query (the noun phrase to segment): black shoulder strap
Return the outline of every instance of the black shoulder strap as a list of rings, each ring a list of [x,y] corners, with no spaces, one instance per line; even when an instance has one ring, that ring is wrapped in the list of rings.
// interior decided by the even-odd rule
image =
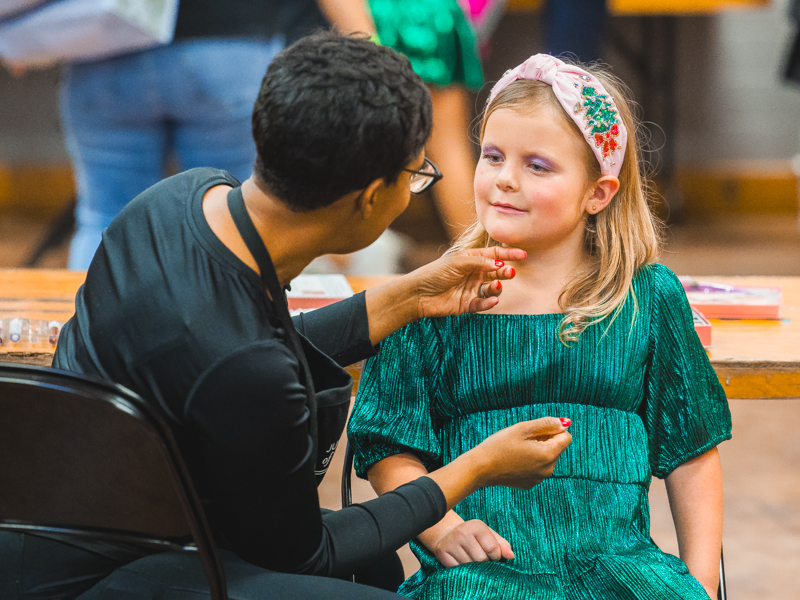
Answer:
[[[297,332],[291,319],[284,290],[282,289],[273,263],[266,247],[247,212],[240,186],[230,190],[227,198],[228,206],[235,224],[247,247],[258,265],[262,282],[272,298],[272,309],[285,329],[288,340],[300,366],[301,381],[306,391],[309,414],[309,424],[312,440],[312,458],[317,456],[317,414],[316,397],[310,370]]]

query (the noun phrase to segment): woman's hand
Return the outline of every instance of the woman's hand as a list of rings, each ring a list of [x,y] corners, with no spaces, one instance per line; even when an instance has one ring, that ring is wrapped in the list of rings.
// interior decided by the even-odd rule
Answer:
[[[571,436],[567,430],[571,422],[565,418],[544,417],[539,419],[518,423],[501,430],[490,436],[480,444],[461,457],[467,457],[472,453],[476,454],[476,460],[481,463],[484,474],[483,486],[498,485],[520,489],[529,489],[540,483],[551,475],[561,454],[571,444]]]
[[[482,521],[474,519],[468,521],[464,521],[444,531],[432,550],[437,560],[445,567],[451,567],[472,562],[498,561],[502,559],[514,559],[514,554],[508,541],[498,534]]]
[[[446,255],[431,263],[420,268],[405,276],[417,296],[419,318],[462,314],[466,312],[480,312],[488,310],[495,306],[502,291],[502,280],[512,279],[516,273],[513,268],[505,265],[505,261],[516,261],[523,260],[528,256],[524,250],[496,246],[495,247],[469,250],[458,254]]]
[[[442,490],[450,508],[478,489],[489,486],[502,486],[520,489],[530,489],[551,475],[561,453],[571,442],[571,436],[566,430],[570,423],[569,419],[558,419],[551,416],[534,420],[522,422],[496,432],[474,448],[459,456],[447,465],[432,472],[428,476],[436,482]],[[373,478],[370,471],[370,482]]]
[[[390,334],[411,322],[424,317],[434,317],[489,310],[498,303],[502,287],[501,281],[513,278],[515,274],[514,269],[505,265],[505,261],[523,260],[528,255],[524,250],[502,247],[469,250],[462,253],[445,256],[405,276],[394,278],[388,282],[370,289],[365,293],[371,343],[376,345]]]

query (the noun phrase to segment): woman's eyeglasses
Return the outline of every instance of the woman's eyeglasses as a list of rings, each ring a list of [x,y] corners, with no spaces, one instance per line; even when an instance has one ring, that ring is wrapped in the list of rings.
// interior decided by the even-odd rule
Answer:
[[[444,177],[437,167],[426,157],[420,170],[402,169],[405,171],[412,173],[410,180],[410,193],[419,194],[432,186],[437,181]]]

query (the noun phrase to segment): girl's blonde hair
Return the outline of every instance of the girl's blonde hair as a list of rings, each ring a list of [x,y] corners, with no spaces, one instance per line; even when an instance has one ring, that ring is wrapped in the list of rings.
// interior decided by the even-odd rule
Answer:
[[[628,133],[627,147],[619,176],[620,188],[610,204],[596,215],[587,215],[585,222],[584,248],[589,262],[565,287],[559,297],[559,305],[565,314],[559,329],[559,338],[564,345],[577,340],[587,326],[599,323],[610,316],[612,324],[631,293],[636,314],[636,299],[631,287],[634,275],[639,268],[656,260],[659,250],[662,224],[650,210],[651,186],[643,170],[640,139],[642,135],[641,126],[632,113],[632,101],[627,87],[613,75],[596,66],[578,65],[596,77],[611,96]],[[508,108],[522,112],[547,107],[554,109],[584,142],[588,181],[594,183],[601,175],[600,166],[583,133],[560,105],[550,85],[540,81],[517,80],[506,87],[490,102],[481,122],[480,137],[482,141],[488,119],[496,110]],[[481,223],[477,222],[458,239],[448,253],[474,248],[501,245],[491,238]]]

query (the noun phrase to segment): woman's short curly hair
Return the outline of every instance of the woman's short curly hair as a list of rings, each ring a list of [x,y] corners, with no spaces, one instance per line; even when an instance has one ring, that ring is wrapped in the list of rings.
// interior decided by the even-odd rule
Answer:
[[[349,192],[365,188],[377,178],[392,184],[403,170],[422,150],[431,132],[432,109],[429,91],[404,56],[388,48],[379,46],[363,38],[322,32],[301,39],[275,56],[264,77],[252,116],[252,128],[257,151],[255,174],[267,190],[296,212],[314,210],[331,204]]]

